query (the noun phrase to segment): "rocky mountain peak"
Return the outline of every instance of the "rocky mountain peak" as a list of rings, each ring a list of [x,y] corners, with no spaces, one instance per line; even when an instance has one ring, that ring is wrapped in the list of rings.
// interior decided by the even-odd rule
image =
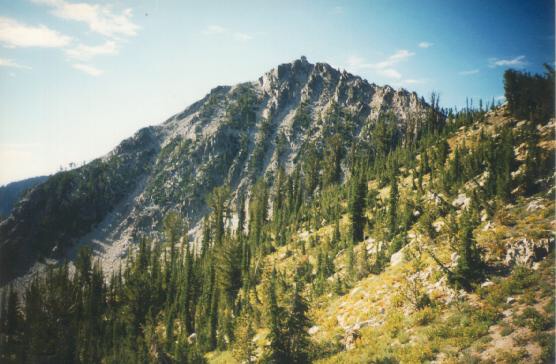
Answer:
[[[296,167],[307,149],[314,148],[321,156],[325,151],[327,138],[336,133],[342,135],[342,148],[349,150],[351,143],[365,142],[369,131],[381,114],[390,113],[396,117],[401,132],[409,132],[404,126],[412,115],[425,112],[429,107],[415,93],[378,86],[345,71],[340,71],[325,63],[310,63],[305,57],[282,64],[265,73],[257,81],[213,88],[207,95],[160,125],[144,128],[122,143],[106,156],[74,170],[57,174],[36,188],[0,226],[0,255],[11,259],[2,263],[2,278],[13,278],[40,257],[64,258],[67,251],[77,243],[93,245],[108,273],[119,264],[120,258],[133,243],[147,236],[155,241],[160,239],[162,219],[170,211],[179,211],[189,222],[191,240],[199,236],[201,219],[207,212],[207,196],[216,186],[229,186],[233,202],[241,192],[249,190],[256,180],[266,177],[271,182],[280,166],[290,173]]]

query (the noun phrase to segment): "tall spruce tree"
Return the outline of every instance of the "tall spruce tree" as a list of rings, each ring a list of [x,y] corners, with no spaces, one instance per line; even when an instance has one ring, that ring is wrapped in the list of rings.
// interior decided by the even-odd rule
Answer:
[[[311,325],[311,323],[307,315],[309,308],[307,302],[302,295],[302,289],[303,287],[301,279],[297,273],[295,276],[295,284],[292,302],[291,310],[286,324],[287,330],[286,336],[288,341],[288,363],[299,364],[309,363],[309,357],[308,353],[310,344],[308,330]]]
[[[276,285],[277,275],[276,270],[274,267],[271,274],[267,295],[268,295],[268,299],[269,332],[268,336],[269,342],[269,346],[265,355],[266,362],[276,364],[288,363],[289,358],[287,344],[287,338],[285,334],[284,321],[283,323],[284,313],[283,308],[279,306],[276,291]]]
[[[364,228],[366,221],[364,213],[366,203],[365,199],[367,194],[367,182],[362,172],[356,175],[352,175],[351,182],[349,208],[351,223],[351,239],[353,243],[357,243],[363,240],[364,236]]]

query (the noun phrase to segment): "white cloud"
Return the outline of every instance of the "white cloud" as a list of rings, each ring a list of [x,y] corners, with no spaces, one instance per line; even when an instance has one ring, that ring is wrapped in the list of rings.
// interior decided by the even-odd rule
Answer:
[[[114,12],[112,6],[108,5],[81,3],[70,3],[63,0],[31,0],[35,3],[48,6],[53,9],[51,13],[59,18],[86,23],[91,31],[110,37],[126,36],[128,37],[135,36],[139,28],[132,20],[132,9],[128,8],[118,13]]]
[[[365,63],[364,59],[360,57],[356,56],[350,56],[347,61],[348,66],[354,69],[373,69],[379,74],[385,77],[393,79],[401,79],[402,75],[399,71],[393,68],[394,65],[415,55],[415,53],[407,50],[402,49],[397,51],[385,59],[379,62],[375,63]]]
[[[416,85],[425,84],[429,80],[422,78],[420,79],[404,79],[396,80],[392,82],[392,86],[397,87],[410,87]]]
[[[471,75],[478,74],[480,72],[479,69],[469,69],[471,70],[467,70],[461,71],[460,70],[459,75],[465,76],[467,75]]]
[[[78,70],[95,77],[100,76],[103,72],[103,71],[95,67],[85,64],[73,64],[72,66],[73,68]]]
[[[495,96],[495,100],[497,101],[504,102],[506,101],[506,97],[503,95],[498,95],[500,96]]]
[[[245,33],[237,32],[235,33],[234,34],[234,39],[238,41],[242,41],[243,42],[248,41],[253,39],[253,36]]]
[[[386,62],[388,62],[391,64],[395,63],[399,61],[410,57],[415,55],[415,53],[407,50],[402,49],[397,51],[392,55],[388,58]]]
[[[3,58],[0,58],[0,67],[7,67],[25,69],[31,69],[31,67],[19,64],[12,60]]]
[[[71,42],[71,37],[62,34],[43,25],[33,26],[27,25],[10,18],[4,17],[0,17],[0,42],[6,46],[11,48],[18,47],[34,47],[57,48],[63,47],[67,45]]]
[[[118,47],[115,41],[107,41],[100,45],[95,46],[91,46],[80,44],[74,48],[68,49],[65,52],[67,56],[74,59],[83,60],[88,60],[96,56],[101,55],[110,55],[118,53]]]
[[[434,43],[423,41],[418,44],[418,48],[419,47],[424,49],[432,47],[434,44]]]
[[[232,30],[219,25],[209,25],[201,32],[205,35],[213,36],[214,35],[222,35],[227,37],[231,37],[234,40],[240,42],[246,42],[254,39],[254,35],[246,33]],[[257,33],[260,34],[262,33]]]
[[[386,69],[380,69],[379,68],[378,73],[386,77],[393,79],[398,79],[402,78],[402,77],[401,73],[394,69],[388,68]]]
[[[229,31],[227,29],[221,26],[217,25],[209,25],[204,31],[203,29],[203,34],[207,35],[222,34],[226,33]]]
[[[410,85],[419,84],[424,84],[426,81],[423,79],[405,79],[407,80],[403,80],[402,83]]]
[[[349,56],[347,60],[347,65],[354,68],[360,68],[360,66],[364,63],[364,59],[358,56],[354,55],[350,56]]]
[[[331,14],[335,15],[339,15],[344,14],[344,7],[342,6],[336,6],[332,8],[331,13]]]
[[[524,55],[521,55],[514,58],[508,59],[489,58],[489,65],[491,68],[498,67],[509,67],[507,66],[520,67],[524,66],[528,63],[527,62]]]

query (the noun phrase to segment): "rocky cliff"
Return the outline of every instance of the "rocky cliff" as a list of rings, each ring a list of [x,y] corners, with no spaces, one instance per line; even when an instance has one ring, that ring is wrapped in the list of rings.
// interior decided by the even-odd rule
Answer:
[[[294,62],[279,65],[254,81],[231,86],[217,86],[207,95],[160,125],[144,128],[122,143],[109,154],[75,170],[58,173],[30,191],[7,219],[0,223],[0,284],[27,272],[31,266],[46,258],[62,259],[73,256],[76,247],[85,244],[92,246],[107,272],[118,266],[130,245],[143,237],[159,239],[162,219],[168,211],[177,210],[188,220],[193,240],[198,235],[199,221],[207,213],[206,196],[214,187],[228,185],[234,199],[262,176],[271,178],[280,165],[287,171],[294,169],[300,156],[309,148],[323,151],[328,136],[339,131],[346,151],[354,143],[367,140],[377,118],[388,114],[401,134],[414,134],[418,127],[416,120],[430,109],[423,99],[403,89],[396,90],[389,86],[378,86],[350,73],[337,70],[324,63],[312,64],[302,57]],[[345,157],[341,164],[346,172]]]

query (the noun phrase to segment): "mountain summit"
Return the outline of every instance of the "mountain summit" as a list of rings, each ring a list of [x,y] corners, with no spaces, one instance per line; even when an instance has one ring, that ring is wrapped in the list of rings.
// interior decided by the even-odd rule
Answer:
[[[216,186],[229,185],[234,200],[262,176],[272,177],[280,166],[291,172],[302,154],[315,152],[321,156],[331,137],[339,132],[342,155],[341,165],[342,175],[347,174],[347,153],[353,144],[367,140],[378,117],[389,115],[395,120],[397,132],[401,135],[416,133],[416,122],[429,108],[422,98],[403,89],[396,90],[389,86],[378,86],[350,73],[338,70],[325,63],[310,64],[304,56],[292,62],[282,64],[262,75],[258,80],[230,86],[217,86],[203,98],[161,124],[141,129],[133,136],[125,140],[107,155],[77,169],[58,173],[28,193],[0,225],[1,283],[26,272],[38,259],[47,258],[59,259],[74,256],[74,246],[91,245],[108,272],[119,265],[130,244],[146,236],[157,239],[164,216],[170,211],[178,211],[188,219],[192,239],[199,235],[199,223],[207,211],[206,197]]]
[[[271,70],[254,82],[214,88],[207,96],[160,125],[142,129],[105,156],[77,169],[58,173],[25,193],[9,218],[0,223],[2,280],[15,283],[0,288],[0,361],[44,363],[353,363],[554,362],[554,149],[554,70],[549,66],[544,76],[509,70],[504,73],[506,105],[484,104],[459,110],[440,110],[434,93],[429,106],[412,92],[373,85],[355,76],[303,58]],[[55,264],[68,258],[70,264]]]

